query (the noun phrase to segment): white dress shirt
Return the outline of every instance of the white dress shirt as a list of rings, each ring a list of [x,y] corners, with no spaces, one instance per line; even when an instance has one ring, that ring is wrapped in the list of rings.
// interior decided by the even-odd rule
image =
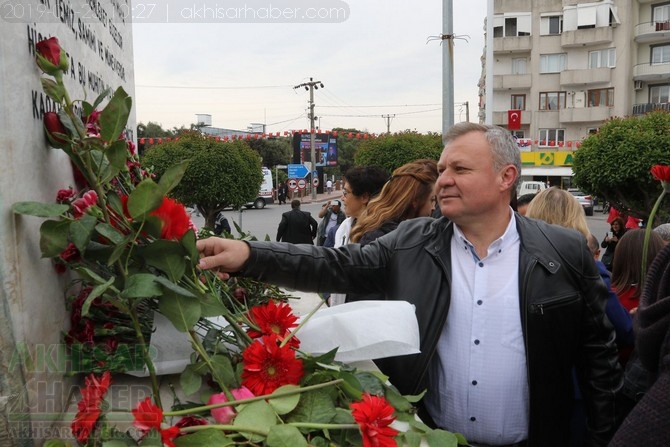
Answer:
[[[336,231],[335,239],[334,244],[334,248],[338,248],[345,245],[349,243],[349,236],[352,226],[354,219],[353,217],[347,217],[340,225]],[[344,304],[346,299],[346,294],[340,293],[332,293],[329,298],[330,306],[334,306]]]
[[[456,224],[451,242],[451,301],[448,316],[429,370],[429,388],[425,399],[428,412],[438,425],[451,431],[462,433],[472,444],[502,445],[527,440],[529,400],[525,350],[521,324],[518,274],[520,241],[512,211],[510,222],[503,236],[491,244],[485,257],[481,260]]]

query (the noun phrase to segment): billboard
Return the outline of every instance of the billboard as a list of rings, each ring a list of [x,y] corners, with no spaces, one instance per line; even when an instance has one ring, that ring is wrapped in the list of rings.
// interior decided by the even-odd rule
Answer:
[[[330,134],[322,133],[315,133],[315,149],[316,167],[332,167],[338,165],[338,158],[337,137]],[[294,163],[300,163],[311,162],[311,150],[310,141],[311,137],[310,133],[294,134],[293,144],[294,154]]]

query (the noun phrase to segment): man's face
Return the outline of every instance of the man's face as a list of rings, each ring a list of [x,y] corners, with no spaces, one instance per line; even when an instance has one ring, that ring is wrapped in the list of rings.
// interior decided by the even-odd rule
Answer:
[[[460,225],[466,225],[471,222],[479,220],[498,207],[509,197],[509,191],[514,180],[510,175],[514,176],[515,171],[513,167],[511,173],[505,168],[498,171],[494,171],[492,154],[488,143],[483,133],[479,132],[470,132],[450,141],[445,147],[438,162],[439,177],[436,182],[436,190],[438,202],[443,215]]]

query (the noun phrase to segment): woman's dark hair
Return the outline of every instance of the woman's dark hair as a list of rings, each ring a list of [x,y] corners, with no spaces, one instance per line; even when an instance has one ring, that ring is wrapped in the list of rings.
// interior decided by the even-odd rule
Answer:
[[[366,194],[371,198],[375,196],[379,193],[389,177],[388,172],[383,168],[376,166],[356,166],[347,170],[343,177],[347,182],[351,190],[351,193],[357,196],[362,196]]]
[[[612,265],[612,286],[617,294],[621,294],[633,285],[637,288],[633,296],[634,298],[640,296],[641,290],[640,284],[642,280],[641,275],[642,254],[644,243],[645,231],[641,229],[633,229],[625,232],[617,244]],[[663,249],[665,245],[661,237],[652,231],[650,235],[647,256],[647,266],[650,266],[657,254]]]
[[[617,215],[610,223],[610,228],[616,222],[620,223],[619,224],[619,233],[623,233],[626,232],[625,222],[624,221],[622,217],[618,216]]]

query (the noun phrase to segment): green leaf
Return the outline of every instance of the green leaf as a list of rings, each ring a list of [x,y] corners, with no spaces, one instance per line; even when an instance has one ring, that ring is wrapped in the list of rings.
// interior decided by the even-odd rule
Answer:
[[[80,119],[76,116],[76,121],[73,121],[67,113],[65,108],[61,108],[58,112],[59,119],[65,128],[69,131],[70,135],[78,135],[79,133],[77,129],[78,128],[83,131],[86,129]]]
[[[335,407],[332,399],[328,392],[321,390],[317,390],[305,393],[302,393],[299,405],[293,412],[288,415],[289,422],[299,422],[307,420],[316,423],[330,423],[335,413]]]
[[[157,276],[147,273],[138,273],[128,277],[124,289],[121,293],[121,297],[126,298],[148,298],[163,296],[163,291],[156,281]]]
[[[382,380],[372,373],[367,371],[356,373],[356,377],[359,381],[364,390],[373,395],[384,395],[384,383]]]
[[[196,373],[194,365],[187,365],[180,375],[180,383],[183,393],[187,396],[193,394],[199,390],[202,385],[202,378],[200,374]]]
[[[206,294],[200,298],[201,310],[202,317],[213,317],[222,315],[228,311],[226,307],[218,298],[218,297],[212,294]]]
[[[92,150],[88,152],[89,156],[89,159],[91,163],[93,171],[98,179],[103,183],[105,183],[112,179],[118,172],[117,168],[112,169],[113,167],[103,151],[101,150]]]
[[[161,205],[163,198],[163,194],[157,184],[150,179],[145,179],[136,187],[130,195],[127,204],[128,212],[133,219],[144,219],[147,214],[156,209]]]
[[[95,110],[111,93],[111,88],[107,88],[102,92],[100,93],[91,106],[91,111]],[[90,112],[86,114],[90,114]]]
[[[420,447],[422,436],[418,433],[410,431],[408,431],[401,434],[405,441],[404,445],[408,447]]]
[[[128,447],[128,443],[122,440],[111,440],[103,441],[102,443],[102,447]]]
[[[82,317],[88,315],[89,308],[94,299],[100,296],[114,283],[115,279],[116,278],[112,277],[103,284],[100,284],[93,288],[88,296],[82,306],[81,313]]]
[[[159,310],[165,317],[169,319],[177,330],[183,332],[189,331],[198,321],[200,317],[200,304],[196,299],[188,298],[167,291],[159,301]]]
[[[25,201],[27,202],[18,202],[13,204],[12,207],[13,212],[19,214],[41,217],[53,217],[62,215],[69,210],[70,206],[65,204],[45,203]]]
[[[271,397],[268,402],[276,412],[276,413],[280,415],[287,414],[295,409],[299,402],[301,394],[297,393],[292,395],[281,397],[273,398]],[[301,387],[294,385],[286,385],[276,389],[273,394],[284,391],[289,390],[296,390]]]
[[[344,380],[342,387],[343,391],[351,398],[355,400],[360,400],[362,393],[362,388],[360,383],[356,377],[352,374],[348,372],[340,372],[340,378]]]
[[[385,392],[385,397],[387,400],[397,411],[406,412],[410,411],[412,407],[411,403],[397,391],[392,388],[387,388]]]
[[[167,194],[175,188],[180,182],[191,160],[183,160],[169,167],[161,176],[159,182],[159,186],[161,187],[164,194]]]
[[[60,85],[53,80],[48,78],[41,78],[42,87],[47,96],[54,100],[56,103],[60,104],[63,99],[65,91],[64,86]]]
[[[211,361],[213,370],[212,373],[216,381],[223,385],[230,387],[230,385],[235,383],[236,379],[234,371],[230,360],[228,356],[222,355],[215,355],[211,357]]]
[[[125,140],[116,140],[108,147],[106,151],[106,155],[108,159],[113,167],[120,171],[125,169],[129,154],[127,144]]]
[[[97,284],[104,284],[107,280],[103,278],[89,268],[79,266],[75,270],[81,277],[89,282]]]
[[[426,440],[429,447],[457,447],[458,443],[457,437],[452,433],[442,430],[434,430],[426,434]]]
[[[271,427],[276,425],[277,423],[276,415],[270,406],[264,401],[257,401],[249,404],[242,408],[234,420],[233,425],[241,427],[254,427],[252,428],[265,431],[269,431]],[[242,432],[240,434],[246,437],[252,442],[259,442],[263,440],[263,436]]]
[[[157,282],[172,292],[183,297],[193,298],[197,298],[195,294],[188,290],[172,282],[166,278],[162,277],[155,277],[156,282]]]
[[[117,140],[125,128],[132,106],[132,100],[121,86],[115,92],[113,96],[101,113],[99,120],[101,131],[100,131],[102,139],[109,142]]]
[[[278,425],[271,427],[265,444],[269,447],[306,447],[309,445],[298,428],[287,425]]]
[[[128,235],[124,240],[117,244],[113,246],[113,249],[106,260],[107,265],[111,266],[115,262],[126,252],[126,248],[132,242],[134,238],[132,235]],[[92,250],[89,247],[87,254]]]
[[[107,203],[108,207],[114,211],[114,212],[120,216],[124,216],[124,212],[122,203],[120,197],[116,193],[112,191],[107,191]]]
[[[191,434],[183,435],[175,439],[174,442],[177,447],[199,447],[208,446],[225,447],[235,445],[235,442],[229,438],[221,431],[216,429],[206,429]]]
[[[96,226],[97,222],[97,218],[91,215],[85,214],[81,218],[76,220],[71,223],[69,233],[70,238],[80,252],[84,253]]]
[[[148,264],[158,269],[164,273],[175,283],[184,276],[186,269],[185,253],[180,243],[178,242],[161,239],[155,241],[148,245],[137,250],[138,255]]]
[[[186,250],[192,265],[192,266],[196,266],[199,261],[199,252],[196,245],[196,236],[193,230],[189,229],[181,239],[181,243]]]
[[[111,242],[116,245],[121,244],[125,242],[126,238],[120,231],[111,225],[104,223],[99,223],[95,228],[98,234],[107,239]]]
[[[68,245],[68,238],[70,221],[57,221],[49,220],[42,223],[40,230],[40,248],[42,253],[42,257],[54,257],[59,255]]]

